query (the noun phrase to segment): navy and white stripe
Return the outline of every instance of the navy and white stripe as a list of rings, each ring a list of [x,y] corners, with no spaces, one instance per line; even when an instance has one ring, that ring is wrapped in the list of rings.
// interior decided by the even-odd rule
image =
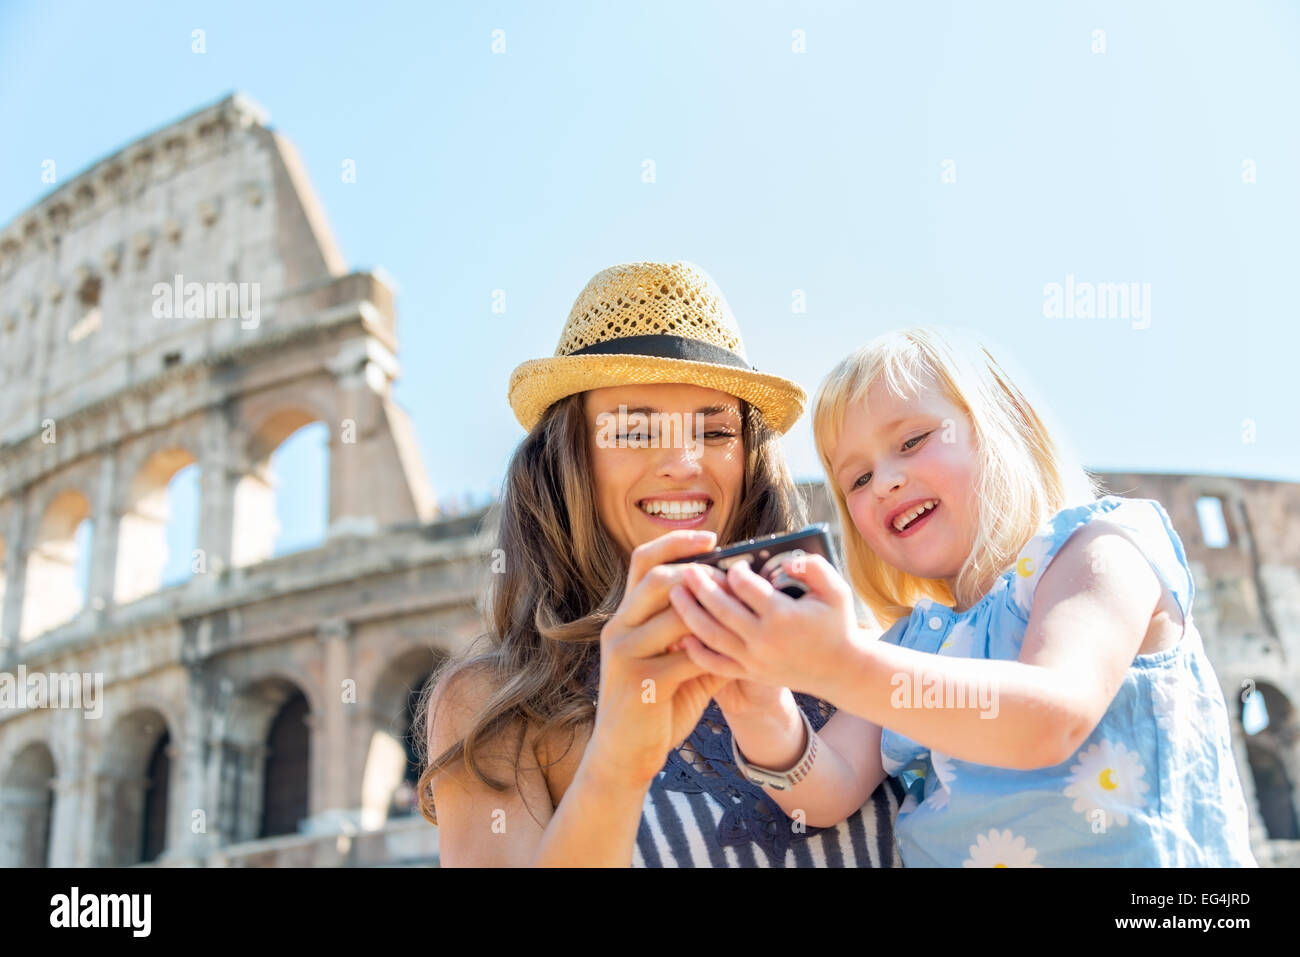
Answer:
[[[641,867],[902,867],[892,827],[900,804],[900,787],[894,778],[887,778],[856,814],[840,824],[791,843],[783,861],[771,861],[766,851],[753,841],[739,846],[721,846],[716,835],[725,807],[709,792],[688,793],[664,788],[662,771],[647,793],[632,866]]]

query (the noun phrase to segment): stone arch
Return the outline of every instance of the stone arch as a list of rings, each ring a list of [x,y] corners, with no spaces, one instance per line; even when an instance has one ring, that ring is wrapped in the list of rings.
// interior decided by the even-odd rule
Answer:
[[[77,580],[77,566],[80,554],[76,539],[83,522],[91,521],[92,509],[87,496],[78,489],[68,488],[51,497],[43,512],[27,556],[21,635],[23,640],[29,640],[74,618],[82,608],[86,597]]]
[[[170,446],[152,452],[137,468],[126,489],[120,509],[114,601],[120,603],[130,602],[160,589],[167,560],[167,532],[170,519],[168,495],[171,480],[183,469],[198,462],[192,452],[183,446]]]
[[[44,867],[49,865],[54,814],[56,765],[50,747],[43,741],[32,741],[16,753],[0,775],[0,866],[15,867]]]
[[[176,736],[182,734],[182,719],[185,705],[173,701],[149,687],[136,687],[131,689],[129,709],[123,709],[118,701],[105,700],[103,717],[105,726],[115,727],[133,715],[142,712],[153,712],[160,716],[163,723],[170,732],[176,732]]]
[[[257,426],[250,431],[244,453],[246,469],[237,481],[234,490],[234,528],[231,564],[237,567],[248,566],[272,557],[279,528],[276,507],[276,479],[271,470],[271,456],[287,441],[302,429],[320,421],[328,429],[329,418],[312,404],[297,402],[281,405],[259,418]],[[327,457],[320,480],[328,486],[329,467],[327,446]]]
[[[127,866],[156,859],[166,846],[168,798],[171,794],[176,740],[165,716],[153,707],[139,707],[116,720],[104,742],[94,779],[96,808],[94,858],[98,866]]]
[[[246,451],[247,461],[255,466],[268,460],[274,451],[290,436],[301,428],[317,421],[328,421],[328,414],[311,403],[296,400],[277,407],[260,418],[256,427],[250,431]]]
[[[262,702],[273,702],[276,707],[283,703],[285,696],[293,691],[300,691],[307,698],[310,714],[320,714],[322,709],[322,690],[304,674],[294,674],[285,667],[283,660],[264,659],[263,665],[242,678],[235,677],[236,689],[231,698],[232,719],[228,725],[230,737],[234,740],[259,742],[264,739],[269,722]],[[245,706],[251,709],[246,713],[240,713]]]
[[[416,812],[415,785],[418,775],[412,735],[416,733],[413,724],[419,694],[445,655],[431,647],[417,647],[408,649],[389,661],[378,675],[370,697],[370,725],[365,743],[365,757],[362,776],[362,828],[377,827],[390,817],[404,817]]]
[[[1254,734],[1246,734],[1246,752],[1255,787],[1257,810],[1270,840],[1300,840],[1300,820],[1297,813],[1297,787],[1300,783],[1300,718],[1284,693],[1271,683],[1260,681],[1255,684],[1256,693],[1261,694],[1269,720],[1268,726]],[[1244,715],[1246,706],[1243,701],[1240,706]]]
[[[310,695],[298,681],[277,675],[266,675],[244,687],[231,701],[231,720],[222,743],[223,753],[220,805],[226,811],[223,822],[227,840],[238,843],[280,833],[293,833],[310,812],[312,716],[316,713]]]
[[[10,736],[6,728],[6,738],[0,751],[0,771],[16,760],[20,753],[35,745],[40,745],[50,750],[56,769],[70,763],[71,757],[67,747],[67,743],[54,733],[53,724],[49,718],[55,713],[49,709],[33,716],[33,720],[23,720]],[[0,775],[0,785],[4,784],[4,778]]]
[[[259,837],[296,833],[300,823],[310,817],[310,709],[305,695],[299,689],[283,703],[274,717],[267,734],[263,790],[264,796]]]

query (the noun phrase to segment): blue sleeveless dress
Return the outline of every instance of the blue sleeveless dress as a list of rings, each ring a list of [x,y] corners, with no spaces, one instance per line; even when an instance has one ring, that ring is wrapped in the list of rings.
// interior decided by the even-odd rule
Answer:
[[[1178,645],[1135,657],[1106,713],[1075,754],[1057,766],[1026,771],[1000,768],[958,760],[883,728],[880,753],[886,771],[908,789],[895,826],[905,866],[1257,866],[1250,848],[1247,810],[1232,747],[1230,725],[1222,691],[1191,617],[1194,583],[1181,543],[1163,507],[1157,501],[1109,496],[1061,511],[1026,544],[1017,561],[978,604],[961,613],[926,599],[890,629],[881,640],[932,654],[999,660],[1018,660],[1036,586],[1056,554],[1075,531],[1094,519],[1116,524],[1138,546],[1177,601],[1187,624]]]
[[[835,827],[815,828],[792,821],[761,787],[740,776],[733,762],[731,733],[715,701],[709,701],[701,719],[680,750],[674,750],[649,788],[643,807],[632,867],[902,867],[902,861],[894,836],[893,823],[904,795],[902,785],[888,777],[858,811]],[[833,705],[797,692],[794,698],[815,729],[820,729],[835,711]],[[598,668],[586,682],[591,697],[595,699],[598,682]]]

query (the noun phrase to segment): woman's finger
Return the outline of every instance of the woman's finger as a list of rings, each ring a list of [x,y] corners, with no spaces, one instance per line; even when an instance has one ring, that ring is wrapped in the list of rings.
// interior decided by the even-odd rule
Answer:
[[[678,613],[670,604],[644,622],[630,629],[606,646],[609,652],[635,659],[651,658],[669,651],[671,646],[690,632]]]
[[[695,635],[711,649],[733,658],[743,658],[745,650],[743,639],[728,629],[701,606],[693,592],[685,586],[677,586],[670,591],[669,597],[673,607],[689,633]]]
[[[680,559],[704,553],[711,549],[716,541],[716,533],[705,530],[675,530],[639,546],[632,552],[629,564],[624,603],[636,592],[652,569]],[[631,623],[638,623],[648,615],[647,611],[638,618]]]
[[[688,569],[702,567],[684,563],[669,563],[654,566],[647,570],[638,584],[625,595],[616,616],[629,627],[639,625],[664,608],[668,607],[668,592],[673,586],[683,582]]]
[[[688,587],[700,604],[705,609],[725,627],[740,636],[746,636],[758,626],[758,619],[753,611],[739,600],[728,593],[726,588],[718,584],[706,575],[692,571],[685,574],[683,583]],[[728,572],[728,583],[732,581],[734,570]]]
[[[689,636],[682,641],[685,653],[700,667],[713,674],[729,679],[747,679],[748,675],[744,668],[735,660],[710,649],[694,636]]]
[[[647,659],[642,663],[645,669],[642,681],[649,677],[653,682],[655,700],[669,700],[679,686],[684,682],[710,673],[709,669],[689,656],[689,652],[684,649],[653,659]]]

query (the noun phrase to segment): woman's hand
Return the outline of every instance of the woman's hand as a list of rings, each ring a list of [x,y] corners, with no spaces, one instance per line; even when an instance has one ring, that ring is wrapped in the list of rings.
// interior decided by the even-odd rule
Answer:
[[[681,644],[694,663],[715,674],[780,689],[784,686],[823,697],[844,667],[854,646],[877,636],[857,623],[850,587],[820,555],[807,555],[784,560],[785,571],[810,589],[800,600],[788,597],[752,571],[746,562],[735,562],[727,572],[726,588],[690,565],[681,584],[669,591],[670,602],[691,634]],[[735,692],[749,697],[750,684]]]
[[[691,633],[667,599],[669,590],[683,581],[690,565],[665,563],[712,549],[716,540],[715,533],[682,531],[672,531],[633,550],[626,589],[620,607],[601,631],[601,669],[598,705],[588,755],[606,775],[645,787],[663,767],[670,750],[678,746],[695,727],[710,699],[726,679],[697,664],[679,644]]]

